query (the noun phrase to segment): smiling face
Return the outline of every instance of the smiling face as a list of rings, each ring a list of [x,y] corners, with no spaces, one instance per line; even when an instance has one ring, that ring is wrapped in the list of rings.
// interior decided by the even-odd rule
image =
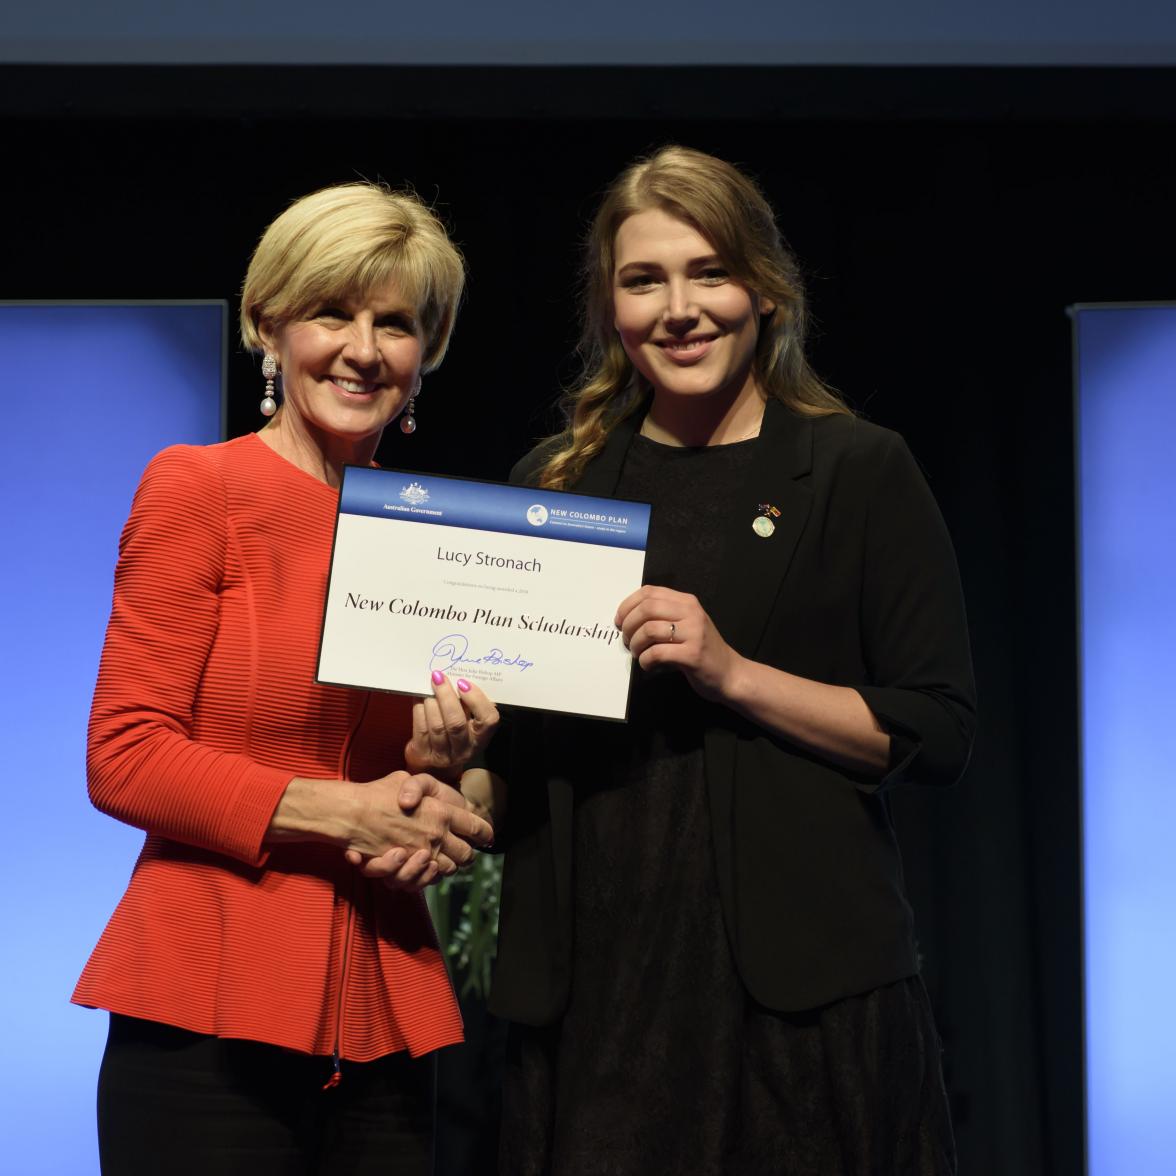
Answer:
[[[730,274],[710,243],[692,225],[656,207],[633,214],[623,221],[616,234],[613,296],[614,322],[622,344],[633,365],[652,384],[656,399],[696,398],[732,404],[757,393],[753,366],[761,314],[770,313],[774,305],[754,294]]]
[[[267,349],[275,354],[281,371],[284,402],[280,416],[282,426],[318,440],[320,446],[334,442],[349,445],[375,444],[385,426],[401,412],[416,386],[421,366],[423,340],[417,312],[392,283],[367,295],[338,299],[313,309],[308,317],[275,328],[263,323],[259,332]]]

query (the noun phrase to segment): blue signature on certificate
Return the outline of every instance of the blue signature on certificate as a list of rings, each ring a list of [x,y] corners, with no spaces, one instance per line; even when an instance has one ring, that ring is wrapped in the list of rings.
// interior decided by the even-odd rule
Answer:
[[[480,655],[469,655],[469,639],[464,634],[452,634],[439,639],[432,648],[429,667],[430,671],[437,670],[448,672],[460,664],[482,664],[517,668],[521,673],[535,664],[518,653],[508,657],[501,648],[495,647]]]

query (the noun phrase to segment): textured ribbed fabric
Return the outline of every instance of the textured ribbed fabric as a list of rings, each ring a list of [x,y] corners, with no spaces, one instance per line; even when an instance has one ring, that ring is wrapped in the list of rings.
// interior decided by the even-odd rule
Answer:
[[[315,685],[318,639],[338,493],[285,461],[255,434],[216,446],[169,448],[155,458],[144,475],[121,539],[112,610],[91,713],[88,754],[89,795],[99,809],[149,832],[128,888],[78,982],[73,1001],[216,1036],[257,1040],[306,1052],[366,1061],[406,1047],[415,1055],[461,1040],[461,1020],[421,895],[398,893],[365,879],[332,847],[311,844],[261,845],[277,801],[293,776],[369,780],[401,767],[411,724],[408,698]]]

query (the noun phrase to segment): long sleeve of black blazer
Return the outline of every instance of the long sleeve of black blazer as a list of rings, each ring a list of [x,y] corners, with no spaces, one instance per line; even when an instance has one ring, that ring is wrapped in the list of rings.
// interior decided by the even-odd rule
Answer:
[[[742,481],[726,504],[724,573],[710,613],[723,637],[741,654],[808,679],[855,688],[892,737],[891,767],[881,779],[854,776],[717,705],[704,735],[706,781],[720,897],[731,950],[749,994],[770,1009],[802,1011],[917,972],[912,915],[902,890],[901,863],[888,812],[886,792],[900,783],[951,785],[966,767],[975,725],[974,688],[961,589],[950,539],[927,484],[899,435],[847,415],[803,418],[772,401]],[[492,756],[509,783],[507,850],[493,1007],[503,1016],[531,1024],[550,1023],[565,1007],[570,977],[573,794],[569,771],[578,751],[556,736],[561,727],[541,714],[517,712]],[[613,494],[637,422],[620,424],[574,489],[597,495]],[[750,526],[762,502],[780,510],[773,536],[761,539]],[[517,465],[511,480],[529,483],[542,462],[537,450]]]

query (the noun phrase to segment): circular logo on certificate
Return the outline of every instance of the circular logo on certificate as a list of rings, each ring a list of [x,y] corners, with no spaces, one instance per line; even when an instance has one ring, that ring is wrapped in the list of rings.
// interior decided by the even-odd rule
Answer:
[[[537,527],[542,526],[548,521],[548,511],[546,507],[541,504],[534,504],[528,508],[526,516],[529,523]]]
[[[774,533],[775,525],[771,518],[762,515],[756,517],[752,524],[753,529],[758,536],[764,538],[768,538]]]

